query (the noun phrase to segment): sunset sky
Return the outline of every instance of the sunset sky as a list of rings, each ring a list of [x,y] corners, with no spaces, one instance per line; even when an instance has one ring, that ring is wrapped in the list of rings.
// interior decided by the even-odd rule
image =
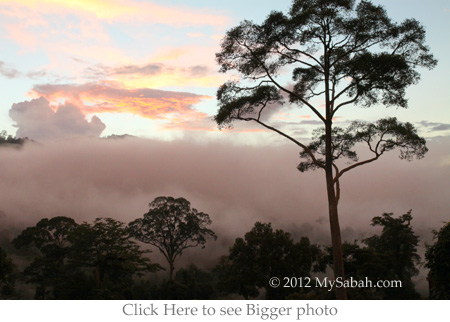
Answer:
[[[40,139],[69,137],[73,135],[90,136],[125,134],[167,140],[192,135],[210,138],[228,135],[218,130],[211,118],[217,112],[216,89],[233,74],[219,74],[214,55],[220,48],[220,42],[226,31],[246,18],[260,23],[271,10],[288,10],[291,0],[270,1],[250,0],[239,1],[123,0],[0,0],[0,81],[2,100],[0,107],[0,124],[8,133]],[[450,134],[450,118],[448,89],[450,65],[449,53],[450,5],[446,0],[436,0],[427,2],[406,0],[382,1],[377,0],[373,3],[383,4],[396,22],[413,16],[426,26],[428,43],[439,63],[433,71],[423,70],[421,83],[408,89],[410,108],[406,110],[378,107],[366,110],[350,108],[342,111],[338,122],[359,119],[374,120],[388,115],[397,116],[400,120],[413,122],[427,138]],[[271,121],[280,123],[296,120],[306,130],[317,121],[307,109],[285,109],[273,115]],[[256,142],[262,138],[261,133],[251,133],[261,129],[237,123],[234,131],[243,142]]]
[[[27,144],[24,149],[0,148],[0,225],[2,234],[35,224],[39,219],[62,215],[75,218],[79,223],[101,217],[110,217],[128,222],[148,212],[148,203],[158,196],[185,197],[196,208],[211,215],[214,229],[219,237],[205,258],[212,261],[230,247],[235,237],[242,236],[257,221],[272,222],[274,227],[289,230],[296,238],[307,234],[315,243],[329,244],[328,212],[323,171],[300,173],[296,168],[300,160],[298,147],[279,136],[247,123],[236,123],[234,129],[220,131],[212,119],[217,111],[216,91],[221,84],[237,75],[219,73],[215,57],[225,32],[246,18],[260,24],[272,10],[288,11],[292,1],[231,0],[227,1],[197,0],[0,0],[0,131],[36,140],[40,144]],[[397,23],[413,16],[427,28],[427,43],[438,62],[434,70],[421,70],[422,80],[407,90],[409,109],[375,106],[368,109],[350,106],[341,109],[334,123],[345,125],[354,120],[372,121],[389,116],[413,123],[427,140],[429,151],[424,159],[412,162],[399,160],[395,151],[375,162],[348,172],[342,182],[342,198],[339,204],[343,239],[348,241],[361,240],[375,233],[369,221],[385,212],[393,212],[397,217],[412,209],[415,229],[421,237],[421,247],[432,240],[432,232],[449,219],[450,196],[450,2],[446,0],[372,0],[385,7],[389,16]],[[268,121],[306,142],[312,130],[322,123],[308,109],[286,106],[273,112]],[[75,138],[104,137],[112,135],[130,134],[138,137],[122,140],[90,139],[71,140]],[[425,290],[429,285],[422,274],[420,287]],[[314,101],[320,112],[322,102]]]

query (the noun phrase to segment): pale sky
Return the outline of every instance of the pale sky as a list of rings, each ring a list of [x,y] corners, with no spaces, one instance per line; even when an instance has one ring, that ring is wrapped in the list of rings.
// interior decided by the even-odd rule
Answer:
[[[0,0],[0,84],[2,99],[0,107],[0,130],[5,129],[11,134],[17,134],[15,124],[19,125],[18,136],[63,137],[67,134],[97,135],[126,134],[167,140],[183,137],[191,133],[200,134],[206,138],[219,137],[228,134],[218,131],[212,119],[217,110],[215,95],[218,87],[233,75],[219,74],[214,54],[220,50],[220,41],[226,31],[246,18],[260,24],[271,10],[287,11],[292,1],[285,0],[275,1],[245,0],[241,1],[121,0]],[[380,107],[365,110],[352,107],[342,111],[341,120],[363,119],[372,121],[387,116],[397,116],[400,120],[414,123],[425,137],[450,135],[449,89],[450,53],[450,3],[445,0],[420,1],[402,0],[377,0],[373,3],[384,5],[395,22],[412,17],[420,21],[427,29],[427,42],[439,63],[433,71],[423,70],[421,83],[408,89],[409,110]],[[239,137],[244,141],[254,142],[256,137],[262,137],[256,126],[253,130],[236,123],[235,131],[248,133]],[[272,121],[289,120],[290,113],[281,111]],[[314,116],[305,109],[298,115],[314,120]]]

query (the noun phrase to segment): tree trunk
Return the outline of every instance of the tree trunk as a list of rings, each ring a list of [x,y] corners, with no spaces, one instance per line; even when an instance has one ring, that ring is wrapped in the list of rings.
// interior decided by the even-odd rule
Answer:
[[[173,262],[169,262],[169,275],[170,281],[173,281],[174,277],[173,274],[174,276],[174,266]]]
[[[329,214],[333,254],[333,264],[335,280],[339,280],[343,282],[345,280],[342,245],[341,234],[338,215],[337,199],[333,181],[332,152],[331,144],[332,140],[331,131],[331,120],[329,120],[326,125],[326,162],[325,167],[327,190]],[[344,287],[336,288],[335,289],[337,300],[343,300],[347,299],[346,289]]]

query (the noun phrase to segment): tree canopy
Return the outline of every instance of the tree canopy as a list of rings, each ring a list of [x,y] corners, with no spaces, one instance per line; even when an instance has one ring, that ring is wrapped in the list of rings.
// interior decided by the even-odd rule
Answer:
[[[30,287],[24,284],[35,285],[35,299],[79,300],[86,299],[151,299],[156,300],[179,299],[223,299],[238,294],[247,299],[261,297],[268,299],[332,299],[335,293],[313,284],[315,277],[322,278],[327,265],[333,265],[332,247],[311,244],[309,239],[278,229],[274,229],[271,224],[258,222],[242,237],[236,238],[227,255],[196,262],[179,269],[172,280],[165,280],[158,274],[150,274],[162,267],[148,260],[147,252],[140,249],[139,244],[131,239],[130,229],[124,223],[111,218],[97,218],[94,222],[78,224],[69,217],[44,218],[34,226],[25,229],[12,241],[20,250],[8,246],[0,248],[0,299],[30,298]],[[349,299],[416,299],[420,297],[415,289],[413,277],[417,274],[420,263],[418,238],[411,226],[412,219],[411,212],[398,217],[389,212],[373,218],[372,225],[382,227],[381,232],[363,240],[343,244],[344,263],[347,276],[357,280],[384,281],[399,281],[403,284],[384,288],[353,287],[348,289]],[[447,224],[435,233],[435,243],[426,249],[426,267],[430,269],[428,277],[430,288],[430,299],[447,299],[448,253]],[[293,277],[297,286],[272,288],[269,283],[271,277],[277,277],[285,283],[284,277]],[[305,286],[311,276],[310,287]],[[16,263],[18,257],[23,257]]]
[[[411,225],[412,218],[411,210],[395,219],[392,213],[385,213],[381,216],[374,217],[372,220],[372,226],[379,226],[383,227],[381,235],[375,235],[364,240],[364,243],[378,254],[383,254],[385,265],[388,269],[387,275],[384,279],[399,280],[402,282],[402,288],[389,288],[385,290],[384,299],[417,299],[419,296],[415,290],[412,278],[418,274],[418,270],[417,265],[420,264],[420,257],[417,251],[419,243],[419,238],[414,232]]]
[[[14,294],[14,289],[15,281],[17,277],[17,267],[7,255],[5,251],[0,247],[0,299],[11,299]]]
[[[148,272],[153,272],[160,268],[159,264],[154,264],[145,256],[148,251],[141,250],[137,244],[131,240],[128,229],[124,223],[110,218],[97,218],[93,224],[83,223],[79,225],[71,218],[60,216],[49,219],[45,218],[39,221],[35,226],[29,227],[22,231],[12,242],[16,248],[27,248],[38,252],[29,265],[24,268],[23,272],[26,284],[36,284],[35,299],[120,299],[128,297],[123,293],[130,289],[133,275]],[[85,272],[91,272],[87,276]]]
[[[18,138],[11,136],[13,135],[8,135],[6,131],[4,130],[3,129],[0,133],[0,146],[5,145],[14,145],[19,146],[23,145],[27,140],[28,142],[28,138]]]
[[[211,225],[211,220],[208,214],[198,211],[190,206],[190,202],[183,198],[163,197],[158,197],[149,204],[149,211],[140,218],[129,223],[129,227],[132,235],[138,240],[156,247],[164,256],[169,264],[169,274],[170,280],[173,280],[174,264],[176,258],[180,256],[185,249],[199,246],[204,247],[208,237],[215,239],[217,238],[214,232],[206,226]]]
[[[264,288],[266,292],[266,299],[285,299],[288,294],[294,292],[304,292],[303,288],[273,288],[268,284],[271,277],[293,277],[302,278],[309,277],[312,270],[317,270],[316,263],[320,254],[319,246],[311,244],[307,237],[303,237],[296,244],[289,233],[279,229],[274,230],[270,223],[257,222],[251,230],[245,234],[245,238],[237,238],[228,255],[222,258],[216,270],[220,276],[220,287],[224,292],[241,294],[246,299],[257,297],[260,293],[259,289]]]
[[[374,5],[369,1],[337,0],[294,0],[288,14],[273,11],[263,23],[259,24],[246,20],[228,31],[221,45],[221,51],[216,56],[222,72],[234,70],[240,73],[241,80],[228,82],[221,86],[217,94],[220,108],[215,120],[222,126],[230,125],[234,119],[253,120],[263,124],[262,113],[274,103],[285,103],[284,96],[288,96],[290,103],[308,107],[325,123],[330,121],[342,107],[351,104],[370,106],[378,103],[397,106],[408,107],[404,89],[421,79],[416,67],[432,68],[437,64],[425,43],[425,29],[416,19],[407,19],[401,23],[396,23],[391,20],[383,7]],[[327,97],[326,115],[321,114],[318,109],[310,102],[313,97]],[[277,80],[282,74],[281,69],[290,68],[293,84],[289,86]]]
[[[70,245],[68,238],[71,232],[78,226],[72,218],[62,216],[58,216],[50,219],[45,218],[41,220],[34,226],[26,228],[23,232],[12,241],[13,245],[17,248],[28,247],[36,247],[40,253],[25,269],[24,273],[27,283],[33,283],[37,285],[35,297],[38,299],[44,299],[54,296],[53,291],[54,287],[64,277],[65,262],[69,253]]]
[[[70,263],[77,267],[93,268],[94,277],[97,284],[100,289],[105,289],[105,284],[122,285],[131,279],[133,274],[143,272],[151,272],[159,269],[159,265],[151,263],[148,257],[144,255],[149,251],[143,251],[131,238],[130,233],[125,223],[109,218],[97,218],[93,224],[84,223],[80,225],[74,230],[69,239],[72,245],[71,250]]]
[[[426,261],[425,266],[430,269],[428,276],[430,296],[431,299],[441,299],[450,300],[450,223],[446,223],[439,231],[434,231],[434,238],[435,242],[427,247],[427,250],[425,256]]]

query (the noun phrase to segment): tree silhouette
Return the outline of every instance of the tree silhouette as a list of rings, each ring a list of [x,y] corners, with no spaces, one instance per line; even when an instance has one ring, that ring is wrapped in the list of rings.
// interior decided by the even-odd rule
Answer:
[[[144,256],[147,252],[140,249],[139,245],[132,241],[128,229],[124,223],[110,218],[97,218],[93,224],[84,223],[80,225],[70,234],[69,239],[71,243],[70,264],[73,266],[83,268],[93,268],[93,272],[96,284],[96,286],[100,291],[99,297],[103,299],[121,297],[124,289],[129,287],[132,282],[132,277],[135,273],[146,272],[151,272],[159,269],[159,264],[152,264],[148,258]]]
[[[366,278],[374,284],[378,281],[401,281],[401,287],[394,285],[384,288],[379,287],[367,288],[355,288],[349,289],[349,298],[354,299],[385,299],[389,300],[396,299],[416,299],[420,298],[414,287],[412,279],[419,272],[417,267],[420,263],[420,257],[417,252],[417,248],[419,243],[419,238],[414,232],[411,226],[412,216],[410,211],[395,219],[392,213],[385,213],[372,219],[372,226],[382,226],[382,233],[362,240],[362,243],[355,242],[351,243],[343,243],[344,264],[347,276],[352,277],[356,280],[365,280]],[[330,247],[329,251],[328,261],[332,262],[332,250]]]
[[[0,247],[0,299],[9,299],[13,298],[14,294],[14,289],[17,272],[17,268],[14,264],[10,258],[8,258],[6,252]]]
[[[377,104],[406,107],[405,89],[410,85],[417,83],[420,78],[417,67],[433,68],[437,63],[425,45],[425,29],[415,19],[407,19],[401,23],[392,22],[384,9],[365,0],[356,4],[354,0],[294,0],[288,14],[273,11],[261,25],[246,20],[227,32],[221,44],[221,50],[216,56],[222,72],[237,71],[241,80],[227,82],[220,87],[217,93],[219,108],[215,118],[220,128],[230,126],[236,120],[254,122],[288,139],[300,148],[300,156],[306,160],[299,165],[299,170],[323,169],[325,173],[330,224],[333,249],[335,278],[344,278],[342,246],[338,214],[338,204],[340,197],[340,179],[347,171],[376,160],[384,153],[395,148],[401,148],[401,157],[409,159],[413,156],[422,157],[426,151],[425,140],[418,137],[413,125],[399,123],[394,118],[381,120],[374,125],[353,123],[348,130],[333,127],[333,121],[339,111],[352,104],[367,107]],[[317,132],[313,142],[308,145],[282,129],[270,123],[270,110],[276,109],[286,101],[285,96],[293,106],[306,106],[323,124],[323,129]],[[373,156],[361,161],[351,148],[358,142],[365,144]],[[342,167],[337,161],[344,156],[353,163]],[[340,299],[346,299],[346,288],[340,288],[336,295]],[[286,71],[291,71],[293,84],[282,78]],[[320,97],[325,104],[322,113],[316,102]]]
[[[405,214],[395,219],[392,213],[385,213],[381,216],[374,217],[372,220],[372,226],[379,226],[383,227],[381,235],[375,235],[362,241],[368,246],[368,248],[383,256],[384,264],[388,269],[387,274],[383,279],[390,280],[399,280],[403,283],[401,288],[390,288],[384,289],[384,299],[416,299],[420,296],[415,290],[412,278],[418,274],[417,264],[420,264],[420,257],[417,252],[417,247],[419,243],[419,238],[414,232],[411,226],[412,217],[411,210]]]
[[[35,226],[26,228],[23,232],[12,241],[13,245],[18,248],[34,246],[38,249],[40,254],[25,268],[23,273],[26,277],[26,282],[29,283],[37,284],[35,299],[44,299],[51,295],[50,291],[60,280],[64,278],[65,262],[68,255],[70,244],[68,240],[68,236],[77,226],[74,219],[62,216],[58,216],[50,219],[45,218],[39,221]]]
[[[163,300],[211,300],[214,294],[214,280],[212,275],[207,272],[200,269],[194,264],[190,264],[185,268],[180,268],[174,275],[174,279],[162,283],[149,292],[146,293],[152,294],[152,299]]]
[[[191,247],[204,246],[208,237],[217,238],[214,232],[206,227],[211,224],[210,216],[191,207],[189,201],[183,198],[163,197],[159,197],[149,204],[150,210],[140,218],[128,224],[133,236],[140,241],[155,246],[165,257],[169,265],[169,277],[171,281],[173,280],[174,268],[174,263],[177,257],[181,255],[184,250]]]
[[[285,299],[288,294],[295,291],[302,291],[302,287],[290,288],[271,288],[268,283],[271,277],[277,277],[281,279],[285,277],[308,278],[321,250],[315,245],[311,245],[307,237],[302,237],[299,243],[295,243],[289,233],[282,230],[273,230],[271,224],[257,222],[244,238],[237,238],[234,244],[230,249],[229,255],[222,257],[216,270],[219,275],[219,288],[228,293],[237,293],[247,299],[256,297],[260,294],[259,289],[265,287],[267,299]]]
[[[439,231],[434,231],[434,244],[428,247],[425,256],[426,262],[425,266],[430,269],[428,276],[430,296],[431,299],[441,299],[450,300],[450,223],[446,223]]]
[[[213,279],[212,275],[200,269],[194,264],[190,264],[188,267],[179,269],[175,275],[175,281],[185,286],[186,286],[186,295],[184,299],[195,300],[193,299],[202,300],[206,300],[211,299],[212,295],[214,294]]]
[[[0,146],[3,145],[16,145],[20,146],[24,144],[27,140],[28,142],[28,138],[23,139],[21,138],[17,138],[7,134],[7,131],[3,130],[0,133]]]

